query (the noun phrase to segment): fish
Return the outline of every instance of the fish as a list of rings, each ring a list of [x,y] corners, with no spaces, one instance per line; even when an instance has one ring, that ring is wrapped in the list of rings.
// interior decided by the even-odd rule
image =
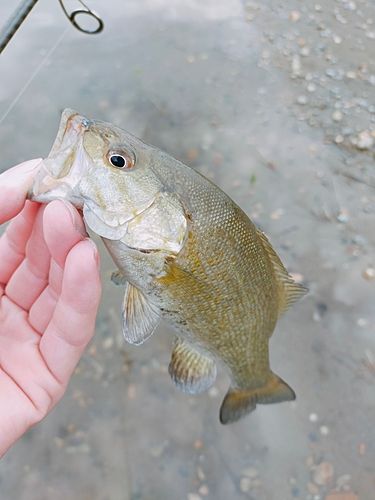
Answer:
[[[85,223],[89,230],[101,237],[117,268],[112,277],[113,282],[125,288],[122,309],[122,330],[127,343],[140,346],[152,335],[162,319],[174,327],[175,337],[168,371],[177,387],[188,394],[199,394],[210,388],[215,382],[218,363],[229,373],[230,386],[220,408],[220,423],[232,423],[255,410],[257,404],[268,404],[294,400],[296,396],[292,388],[270,369],[269,340],[281,315],[307,292],[307,288],[293,280],[266,236],[234,201],[217,186],[198,172],[155,147],[147,144],[124,130],[106,122],[88,119],[74,110],[66,109],[62,114],[59,129],[50,153],[43,161],[29,194],[29,198],[44,204],[58,198],[68,201],[82,211]]]

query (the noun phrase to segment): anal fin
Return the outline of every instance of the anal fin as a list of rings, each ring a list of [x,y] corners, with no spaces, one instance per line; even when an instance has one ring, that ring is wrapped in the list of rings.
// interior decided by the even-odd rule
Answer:
[[[130,283],[126,283],[123,304],[123,333],[126,340],[129,344],[139,345],[146,341],[151,336],[158,324],[160,319],[160,312],[158,308],[149,301],[141,291]]]
[[[272,373],[269,379],[265,385],[252,389],[234,389],[230,388],[223,401],[220,411],[220,423],[225,424],[235,422],[247,414],[255,410],[257,404],[269,404],[295,400],[296,396],[293,390],[289,385],[276,375]]]
[[[191,394],[197,394],[205,391],[215,382],[217,370],[215,361],[209,357],[197,351],[191,344],[184,340],[177,339],[172,354],[170,363],[168,369],[172,379],[179,388],[184,392]]]

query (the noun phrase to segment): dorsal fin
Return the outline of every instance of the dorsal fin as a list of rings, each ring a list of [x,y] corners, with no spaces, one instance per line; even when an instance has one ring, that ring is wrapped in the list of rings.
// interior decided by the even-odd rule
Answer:
[[[295,282],[289,274],[266,236],[260,229],[257,229],[257,233],[271,262],[279,285],[280,285],[280,294],[279,315],[286,311],[289,307],[306,294],[308,290],[305,286]]]

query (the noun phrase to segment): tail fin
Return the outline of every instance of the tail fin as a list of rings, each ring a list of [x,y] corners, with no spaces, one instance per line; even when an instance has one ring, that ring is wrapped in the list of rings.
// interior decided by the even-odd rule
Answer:
[[[257,388],[248,390],[244,389],[230,389],[224,399],[220,411],[220,423],[225,424],[235,422],[245,415],[255,410],[257,403],[262,404],[268,404],[294,400],[296,396],[294,392],[289,385],[276,375],[272,373],[266,384]]]

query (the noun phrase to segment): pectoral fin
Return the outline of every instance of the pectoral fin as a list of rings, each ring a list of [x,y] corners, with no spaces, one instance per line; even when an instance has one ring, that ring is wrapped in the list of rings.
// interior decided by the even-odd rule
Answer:
[[[280,378],[272,372],[269,380],[265,385],[252,389],[230,389],[224,399],[220,411],[220,423],[225,424],[235,422],[245,415],[255,410],[257,403],[262,404],[268,404],[294,400],[296,396],[293,390]]]
[[[183,340],[177,339],[173,350],[169,367],[169,373],[172,379],[179,388],[184,392],[192,394],[198,394],[208,389],[215,381],[217,372],[215,361],[199,352],[189,343]]]
[[[126,340],[129,344],[139,345],[146,341],[151,336],[158,324],[160,319],[160,312],[158,308],[151,303],[139,289],[127,282],[126,285],[123,306],[123,333]]]

